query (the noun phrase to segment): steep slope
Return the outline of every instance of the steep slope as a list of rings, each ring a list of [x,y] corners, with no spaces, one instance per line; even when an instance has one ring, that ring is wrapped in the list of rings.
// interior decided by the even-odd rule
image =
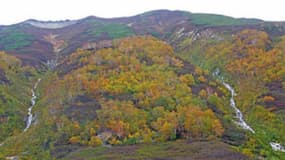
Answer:
[[[34,20],[29,20],[19,24],[0,27],[0,49],[14,56],[9,56],[1,52],[1,62],[3,70],[0,75],[4,98],[0,110],[0,143],[0,158],[10,156],[26,159],[91,159],[99,154],[104,159],[117,157],[117,152],[124,152],[122,158],[151,159],[163,158],[178,159],[223,159],[284,159],[284,153],[275,146],[279,144],[285,146],[284,86],[285,76],[284,55],[284,46],[285,22],[267,22],[255,19],[236,19],[220,15],[200,14],[178,11],[158,10],[130,17],[110,19],[91,17],[74,21],[43,22]],[[38,97],[37,103],[28,116],[29,98]],[[26,132],[22,132],[30,115],[34,118]],[[32,97],[31,89],[40,76],[41,80]],[[134,150],[124,153],[133,146]],[[218,70],[221,74],[211,74]],[[209,150],[213,151],[208,154],[204,153]]]
[[[29,89],[30,83],[35,75],[35,71],[30,67],[25,67],[21,68],[21,61],[15,57],[8,55],[4,52],[0,52],[0,89],[1,97],[0,102],[1,106],[0,111],[0,141],[3,142],[7,138],[11,136],[15,136],[22,132],[24,128],[26,115],[28,109],[29,103],[29,95],[31,94]]]
[[[255,30],[250,30],[246,29],[233,36],[229,36],[225,35],[220,41],[205,40],[198,40],[192,44],[188,43],[180,48],[181,52],[180,55],[191,62],[204,68],[213,71],[218,68],[222,70],[222,74],[233,83],[238,92],[237,101],[237,105],[241,107],[242,112],[246,114],[246,118],[257,134],[252,135],[249,142],[245,146],[250,154],[256,154],[277,157],[281,158],[283,156],[282,152],[268,152],[271,141],[284,143],[284,111],[283,100],[279,100],[283,95],[284,89],[281,84],[284,82],[284,53],[283,48],[284,38],[270,34],[271,38],[266,32]],[[263,145],[264,149],[259,148]]]
[[[15,137],[6,142],[1,151],[10,155],[24,153],[19,155],[27,158],[37,156],[42,159],[61,158],[71,151],[80,149],[79,145],[95,147],[102,144],[107,145],[130,144],[158,142],[183,138],[197,140],[220,139],[225,130],[234,130],[243,134],[229,121],[224,128],[220,118],[221,114],[216,115],[208,103],[207,96],[214,98],[221,103],[219,107],[224,107],[224,112],[233,112],[216,95],[226,95],[226,92],[215,85],[210,85],[211,79],[208,73],[176,58],[171,47],[164,42],[149,36],[139,36],[112,41],[112,46],[97,50],[79,50],[62,60],[56,70],[42,80],[40,93],[42,97],[37,106],[46,106],[42,108],[36,107],[37,125],[31,128],[20,137]],[[227,133],[229,138],[224,139],[238,144],[240,139],[236,139]],[[19,147],[13,148],[16,142]],[[228,149],[229,155],[234,152]],[[32,141],[26,142],[32,137]]]

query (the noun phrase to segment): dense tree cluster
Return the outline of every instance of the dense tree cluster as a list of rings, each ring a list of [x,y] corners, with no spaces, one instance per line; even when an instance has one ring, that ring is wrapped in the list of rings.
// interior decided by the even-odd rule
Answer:
[[[234,41],[233,48],[232,56],[237,58],[228,64],[227,67],[229,71],[252,76],[257,77],[261,80],[266,82],[275,81],[280,81],[284,78],[285,72],[284,57],[285,58],[283,47],[281,47],[284,43],[284,39],[283,39],[275,45],[274,45],[272,49],[268,49],[270,44],[269,36],[265,32],[252,30],[244,30],[236,36]]]
[[[192,94],[191,86],[195,85],[195,83],[205,83],[206,79],[203,76],[203,70],[197,69],[196,74],[201,76],[195,80],[191,73],[178,75],[176,71],[181,69],[184,65],[182,61],[175,57],[174,53],[172,48],[164,42],[149,36],[142,36],[138,37],[131,37],[114,41],[114,47],[102,49],[95,51],[79,50],[73,54],[62,63],[70,67],[77,68],[54,81],[55,88],[50,88],[46,93],[54,103],[50,110],[57,112],[64,110],[61,106],[81,94],[97,100],[100,105],[99,109],[94,106],[94,110],[96,110],[96,117],[87,121],[88,125],[81,124],[71,119],[67,120],[68,124],[76,123],[77,125],[70,126],[73,131],[67,130],[66,134],[69,134],[69,143],[77,143],[95,146],[102,143],[117,144],[125,143],[130,144],[136,143],[172,140],[179,138],[195,138],[220,137],[224,131],[223,127],[219,119],[215,115],[211,109],[207,109],[207,105]],[[201,98],[207,98],[207,93],[203,89],[200,93]],[[63,120],[56,119],[54,123],[62,123]],[[200,102],[197,106],[197,101]]]

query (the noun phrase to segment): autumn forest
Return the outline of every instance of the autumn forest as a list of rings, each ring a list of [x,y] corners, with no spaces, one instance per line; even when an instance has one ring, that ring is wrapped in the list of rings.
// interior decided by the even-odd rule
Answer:
[[[103,159],[206,159],[265,159],[280,160],[285,158],[285,77],[285,22],[269,22],[252,19],[236,19],[225,16],[202,14],[195,14],[179,11],[158,10],[132,17],[109,19],[90,17],[73,22],[60,21],[58,27],[49,29],[49,22],[30,20],[14,25],[0,27],[0,159],[48,159]]]

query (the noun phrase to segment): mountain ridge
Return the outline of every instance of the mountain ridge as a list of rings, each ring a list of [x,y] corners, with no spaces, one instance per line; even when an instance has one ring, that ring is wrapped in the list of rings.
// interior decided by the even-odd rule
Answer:
[[[285,32],[285,24],[281,23],[271,23],[267,24],[268,22],[253,20],[236,19],[219,15],[197,14],[181,11],[157,10],[159,11],[152,11],[130,17],[116,18],[112,18],[110,19],[91,16],[78,20],[56,21],[33,21],[29,20],[10,26],[1,27],[0,32],[2,29],[3,42],[0,41],[0,49],[10,50],[11,53],[18,56],[24,60],[24,63],[33,63],[39,65],[47,62],[50,57],[55,55],[51,49],[44,49],[47,54],[40,53],[47,56],[41,58],[40,62],[33,60],[36,56],[35,54],[38,50],[40,44],[42,49],[44,46],[48,46],[43,37],[50,33],[60,35],[59,38],[65,41],[70,41],[72,48],[67,47],[68,53],[72,52],[76,48],[80,47],[77,42],[83,39],[88,42],[89,41],[109,40],[115,38],[119,38],[122,36],[133,34],[149,34],[163,39],[169,41],[168,34],[177,28],[185,28],[187,32],[198,32],[209,29],[215,32],[220,32],[224,30],[227,30],[234,33],[245,28],[266,29],[266,26],[278,28],[274,30],[279,32],[274,34],[281,34]],[[14,38],[22,38],[24,41],[29,43],[18,46],[10,45],[11,41],[18,41]],[[14,30],[13,28],[17,29],[22,36],[14,35],[9,39],[7,37],[7,33],[9,36],[9,29]],[[29,25],[30,22],[35,22],[42,27],[49,24],[46,29],[36,27],[33,29]],[[23,57],[21,53],[28,53],[34,55],[33,58]],[[57,27],[54,29],[47,29],[51,27]],[[28,45],[32,45],[34,47],[28,47]],[[59,24],[61,28],[57,28]],[[95,31],[100,27],[99,31]],[[117,27],[115,29],[111,27]],[[96,37],[92,36],[95,34]]]
[[[207,14],[194,14],[182,11],[157,10],[130,17],[105,19],[92,16],[75,21],[44,21],[31,20],[11,26],[0,27],[0,65],[0,125],[1,133],[0,158],[13,157],[28,159],[91,159],[99,155],[104,159],[118,157],[122,159],[191,159],[285,159],[283,151],[277,147],[285,145],[285,101],[285,67],[284,62],[285,54],[285,22],[269,22],[253,19],[236,19],[227,16]],[[26,121],[30,126],[24,133]],[[40,78],[41,83],[33,87]],[[31,109],[29,103],[33,104]]]
[[[134,15],[118,17],[99,17],[94,15],[90,15],[82,18],[76,19],[70,19],[54,20],[49,20],[31,19],[23,20],[22,22],[18,22],[13,24],[5,25],[0,25],[1,27],[6,26],[16,25],[19,24],[24,23],[28,21],[46,22],[54,22],[71,21],[78,21],[91,18],[106,19],[116,19],[129,18],[134,17],[141,16],[149,14],[154,14],[166,12],[180,12],[194,14],[204,14],[209,15],[224,16],[229,17],[235,19],[256,20],[254,21],[276,22],[284,22],[285,20],[283,21],[276,21],[264,20],[257,18],[253,18],[255,17],[248,18],[242,17],[236,18],[229,16],[221,14],[209,13],[194,12],[190,12],[185,10],[173,10],[163,9],[159,9],[157,10],[152,10],[141,13],[134,14]]]

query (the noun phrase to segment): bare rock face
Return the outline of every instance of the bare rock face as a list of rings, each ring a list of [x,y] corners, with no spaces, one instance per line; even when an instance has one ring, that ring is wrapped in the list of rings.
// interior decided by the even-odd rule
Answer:
[[[58,53],[59,52],[66,47],[67,44],[66,43],[64,40],[60,40],[56,39],[58,35],[53,34],[49,34],[49,35],[44,36],[44,39],[53,45],[53,48],[54,52]]]
[[[113,44],[111,40],[101,40],[103,41],[95,42],[88,42],[84,44],[83,44],[82,48],[85,49],[90,50],[94,50],[92,49],[96,50],[104,48],[108,48],[113,46]]]
[[[107,131],[105,132],[100,133],[97,137],[101,139],[104,143],[108,141],[112,136],[112,133]]]
[[[7,160],[19,160],[19,157],[17,156],[9,156],[11,157],[6,157]]]

